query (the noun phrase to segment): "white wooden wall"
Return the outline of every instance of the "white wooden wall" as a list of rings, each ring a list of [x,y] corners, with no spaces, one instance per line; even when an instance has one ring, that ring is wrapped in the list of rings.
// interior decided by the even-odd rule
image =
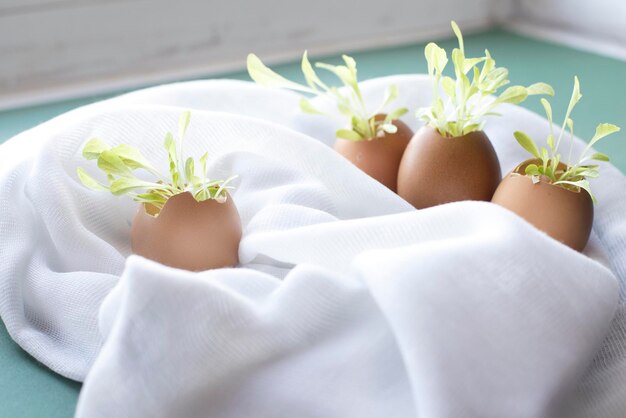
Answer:
[[[146,84],[208,75],[219,71],[243,69],[247,53],[254,51],[270,62],[294,59],[306,48],[314,55],[415,41],[450,33],[449,20],[456,19],[465,30],[487,27],[497,18],[507,14],[509,1],[487,0],[246,0],[0,0],[0,109],[87,95]]]
[[[507,22],[512,29],[516,29],[525,34],[542,39],[548,39],[577,48],[626,60],[626,0],[514,0],[511,19]]]

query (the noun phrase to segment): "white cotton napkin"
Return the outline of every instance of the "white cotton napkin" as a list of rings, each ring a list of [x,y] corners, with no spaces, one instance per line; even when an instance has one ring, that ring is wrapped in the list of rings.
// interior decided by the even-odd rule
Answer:
[[[626,316],[622,307],[612,323],[619,299],[619,283],[625,276],[626,201],[624,177],[608,163],[593,186],[599,200],[593,238],[585,256],[557,243],[513,214],[490,203],[461,202],[419,211],[348,163],[328,147],[340,122],[298,113],[296,94],[262,88],[248,83],[221,80],[175,84],[144,90],[73,111],[16,137],[0,147],[0,256],[0,314],[14,340],[55,371],[78,380],[86,378],[76,414],[80,417],[244,417],[499,417],[607,416],[626,407],[624,379],[618,372],[626,357],[620,352]],[[75,177],[77,165],[98,172],[79,155],[82,145],[93,135],[112,143],[130,143],[141,147],[150,159],[165,167],[166,156],[161,147],[164,132],[174,129],[182,109],[193,110],[185,150],[195,157],[208,150],[212,158],[208,173],[214,178],[240,174],[234,195],[244,226],[239,268],[190,273],[165,267],[130,254],[129,231],[135,203],[83,188]],[[505,105],[502,118],[491,120],[487,129],[506,172],[525,157],[510,134],[521,128],[536,138],[545,136],[547,121],[521,108]],[[396,82],[402,93],[399,102],[412,108],[428,103],[430,87],[423,76],[402,76],[364,82],[366,101],[378,102],[387,83]],[[414,118],[405,119],[415,129]]]

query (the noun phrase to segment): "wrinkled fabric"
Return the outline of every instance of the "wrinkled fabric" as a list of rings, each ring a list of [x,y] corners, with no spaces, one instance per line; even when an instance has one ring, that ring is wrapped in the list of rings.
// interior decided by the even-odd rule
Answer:
[[[602,177],[591,184],[598,199],[592,240],[582,255],[556,242],[506,210],[485,202],[459,202],[419,211],[351,165],[329,147],[342,120],[299,114],[298,95],[241,82],[223,80],[180,83],[143,90],[72,111],[15,137],[0,147],[0,315],[13,339],[52,370],[84,383],[77,411],[78,417],[243,417],[470,417],[620,416],[625,409],[626,317],[620,291],[626,272],[625,178],[613,166],[602,164]],[[86,190],[74,174],[79,165],[98,177],[94,163],[83,160],[80,149],[94,135],[112,144],[127,143],[139,146],[149,159],[166,172],[166,156],[162,146],[164,133],[174,129],[183,109],[193,111],[184,150],[192,156],[210,153],[209,178],[239,175],[233,195],[243,222],[239,267],[194,273],[173,269],[130,254],[129,231],[136,204],[129,199]],[[520,128],[536,139],[546,137],[547,121],[517,106],[502,106],[503,117],[490,120],[486,128],[506,172],[526,157],[510,134]],[[385,86],[394,81],[402,92],[397,104],[415,108],[430,102],[430,86],[423,76],[398,76],[363,82],[366,101],[373,107],[381,100]],[[411,115],[405,121],[415,130],[419,124]]]

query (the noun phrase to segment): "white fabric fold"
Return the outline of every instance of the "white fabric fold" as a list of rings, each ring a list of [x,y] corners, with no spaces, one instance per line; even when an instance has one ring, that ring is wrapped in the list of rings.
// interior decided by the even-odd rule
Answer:
[[[601,178],[592,184],[598,198],[594,236],[584,255],[557,243],[513,214],[490,203],[461,202],[419,211],[355,168],[328,147],[339,122],[297,113],[298,96],[241,82],[220,80],[175,84],[140,91],[73,111],[16,137],[0,147],[0,256],[0,314],[14,340],[57,373],[85,382],[76,415],[83,417],[133,416],[294,417],[614,416],[626,406],[626,382],[614,372],[625,363],[623,304],[618,305],[619,284],[626,276],[625,178],[613,167],[604,163]],[[84,189],[74,176],[77,165],[94,170],[80,155],[81,147],[90,136],[137,145],[161,167],[166,161],[161,145],[164,132],[174,129],[182,108],[193,110],[185,149],[193,156],[209,150],[211,177],[240,176],[234,196],[245,229],[240,249],[241,267],[197,273],[183,272],[129,254],[129,229],[135,205],[126,199]],[[510,135],[519,128],[536,137],[545,137],[547,121],[515,106],[504,106],[503,117],[490,120],[487,130],[506,172],[525,157]],[[396,82],[402,93],[398,104],[414,108],[430,101],[428,83],[422,76],[399,76],[363,82],[367,102],[378,102],[387,83]]]
[[[299,262],[281,282],[266,274],[240,269],[192,274],[165,268],[137,257],[130,258],[117,293],[104,304],[103,313],[118,323],[102,327],[111,330],[106,344],[85,385],[77,416],[196,416],[237,417],[241,416],[364,417],[462,416],[499,417],[506,415],[524,417],[551,416],[564,390],[581,375],[607,330],[617,301],[617,284],[607,268],[553,241],[503,209],[488,204],[464,202],[441,208],[360,220],[339,228],[343,239],[321,243],[327,253],[341,251],[347,241],[362,242],[361,229],[372,231],[371,250],[343,258],[351,264],[339,274],[336,260]],[[407,242],[391,242],[384,233],[402,228]],[[313,239],[303,239],[302,255],[320,247]],[[556,256],[568,258],[566,267],[553,262]],[[461,210],[466,218],[450,222]],[[266,242],[273,248],[275,237]]]

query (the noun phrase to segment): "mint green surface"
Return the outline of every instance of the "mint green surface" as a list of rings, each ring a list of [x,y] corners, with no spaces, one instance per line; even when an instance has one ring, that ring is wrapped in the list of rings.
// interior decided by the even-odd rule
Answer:
[[[43,365],[34,360],[10,339],[3,323],[0,320],[0,418],[39,417],[53,418],[60,417],[69,417],[73,415],[80,387],[79,383],[68,380],[52,372]]]
[[[547,82],[555,88],[556,96],[552,101],[556,121],[562,119],[571,91],[574,75],[580,76],[583,98],[573,114],[577,135],[587,139],[591,137],[597,124],[601,122],[610,122],[623,127],[624,131],[609,138],[599,144],[598,149],[610,155],[615,165],[626,173],[626,66],[626,62],[599,56],[552,44],[533,40],[500,30],[495,30],[476,35],[467,36],[465,44],[467,56],[483,54],[482,49],[488,48],[500,66],[509,67],[512,83],[527,85],[539,81]],[[9,338],[4,326],[0,323],[0,417],[66,417],[72,415],[80,386],[56,375],[40,365],[15,345]],[[381,50],[375,50],[351,54],[357,60],[360,79],[396,74],[422,73],[427,70],[423,53],[423,43]],[[0,143],[18,133],[71,109],[103,99],[110,95],[69,101],[4,112],[0,112]],[[289,78],[302,80],[298,63],[272,67],[277,71]],[[543,115],[539,102],[532,98],[522,105]],[[249,80],[245,71],[222,76],[229,78]],[[313,57],[313,61],[322,60],[339,64],[340,57]],[[450,50],[456,42],[451,39],[438,44]]]

